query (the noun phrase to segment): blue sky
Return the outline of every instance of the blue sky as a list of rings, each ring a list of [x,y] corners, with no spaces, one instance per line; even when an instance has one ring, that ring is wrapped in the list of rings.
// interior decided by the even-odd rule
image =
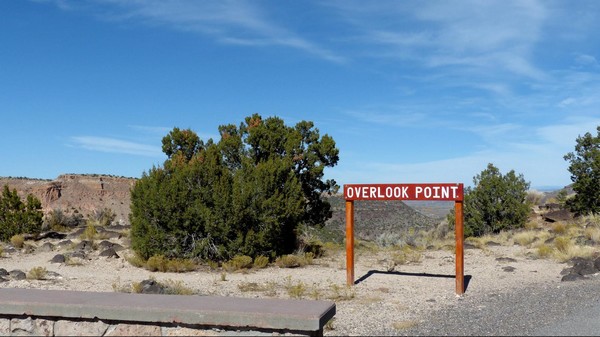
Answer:
[[[165,160],[160,141],[173,127],[193,129],[204,139],[216,138],[219,124],[238,124],[253,113],[281,117],[290,126],[301,120],[313,121],[322,134],[331,134],[340,150],[340,163],[325,174],[339,183],[388,183],[463,182],[470,186],[473,177],[492,163],[504,173],[514,169],[536,188],[565,186],[571,182],[564,155],[574,149],[576,138],[600,126],[600,1],[335,1],[55,0],[0,0],[0,123],[4,141],[0,143],[0,175],[52,179],[63,173],[94,173],[136,177]]]

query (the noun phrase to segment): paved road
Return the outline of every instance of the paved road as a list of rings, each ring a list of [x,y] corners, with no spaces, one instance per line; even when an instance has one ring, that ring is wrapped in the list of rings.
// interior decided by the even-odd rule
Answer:
[[[570,282],[563,282],[559,285],[533,288],[525,288],[507,294],[497,293],[473,297],[467,295],[455,304],[434,314],[431,319],[411,329],[399,333],[403,335],[465,335],[470,336],[509,335],[536,336],[541,335],[600,336],[600,275],[593,279]]]

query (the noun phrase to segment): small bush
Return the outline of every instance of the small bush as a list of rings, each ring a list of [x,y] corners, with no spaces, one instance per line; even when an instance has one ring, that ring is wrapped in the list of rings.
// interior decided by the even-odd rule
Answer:
[[[11,244],[16,248],[23,248],[24,244],[24,237],[22,234],[19,234],[12,236],[10,239]]]
[[[264,268],[268,265],[269,261],[269,258],[265,256],[260,255],[255,258],[253,264],[254,268],[256,268],[260,269]]]
[[[47,272],[46,268],[38,266],[33,268],[27,273],[27,277],[28,279],[37,280],[43,280],[47,277]]]
[[[135,254],[131,256],[127,256],[126,259],[129,263],[135,267],[142,268],[144,268],[146,265],[146,261],[137,254]]]
[[[553,252],[553,248],[550,246],[546,244],[542,244],[537,247],[537,251],[536,252],[538,257],[541,258],[546,258],[551,256]]]
[[[253,264],[253,260],[250,256],[242,255],[236,255],[230,261],[232,265],[236,270],[243,269],[251,268]]]
[[[567,225],[565,223],[561,222],[557,222],[553,224],[552,229],[553,232],[558,235],[562,235],[566,233],[568,229]]]
[[[98,233],[94,224],[91,223],[87,225],[87,226],[83,233],[79,237],[83,240],[88,240],[93,241],[96,237]]]
[[[186,259],[168,259],[161,255],[156,255],[151,257],[147,260],[144,267],[150,271],[169,272],[182,272],[191,271],[196,269],[196,264],[192,260]]]
[[[595,243],[600,243],[600,228],[594,227],[589,227],[591,228],[586,228],[584,234],[586,238],[594,242]]]
[[[167,259],[162,255],[156,255],[151,257],[146,261],[145,268],[151,271],[156,271],[165,272],[167,269]]]
[[[567,253],[571,247],[572,246],[572,242],[570,238],[566,237],[557,237],[553,242],[556,249],[561,253]]]
[[[527,246],[534,242],[537,238],[537,233],[534,231],[525,231],[515,234],[513,238],[514,242],[521,246]]]
[[[262,288],[258,283],[254,282],[240,282],[242,283],[238,284],[238,289],[243,292],[249,292],[253,291],[254,292],[260,291],[263,289]]]

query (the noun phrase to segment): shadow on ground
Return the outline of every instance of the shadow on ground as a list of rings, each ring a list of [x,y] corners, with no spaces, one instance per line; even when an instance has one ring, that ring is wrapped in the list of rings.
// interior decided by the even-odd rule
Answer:
[[[456,278],[456,275],[435,274],[425,273],[414,273],[394,271],[385,271],[371,270],[354,282],[355,285],[360,283],[364,281],[374,274],[390,275],[403,276],[428,277],[435,278]],[[472,277],[471,275],[464,275],[464,291],[466,292],[469,284]]]

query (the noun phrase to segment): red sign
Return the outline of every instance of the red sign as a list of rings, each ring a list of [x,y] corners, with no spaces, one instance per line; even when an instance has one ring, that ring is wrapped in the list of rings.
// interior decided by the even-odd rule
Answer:
[[[344,200],[424,200],[447,201],[463,201],[463,184],[455,183],[428,183],[426,184],[352,184],[344,185]]]

